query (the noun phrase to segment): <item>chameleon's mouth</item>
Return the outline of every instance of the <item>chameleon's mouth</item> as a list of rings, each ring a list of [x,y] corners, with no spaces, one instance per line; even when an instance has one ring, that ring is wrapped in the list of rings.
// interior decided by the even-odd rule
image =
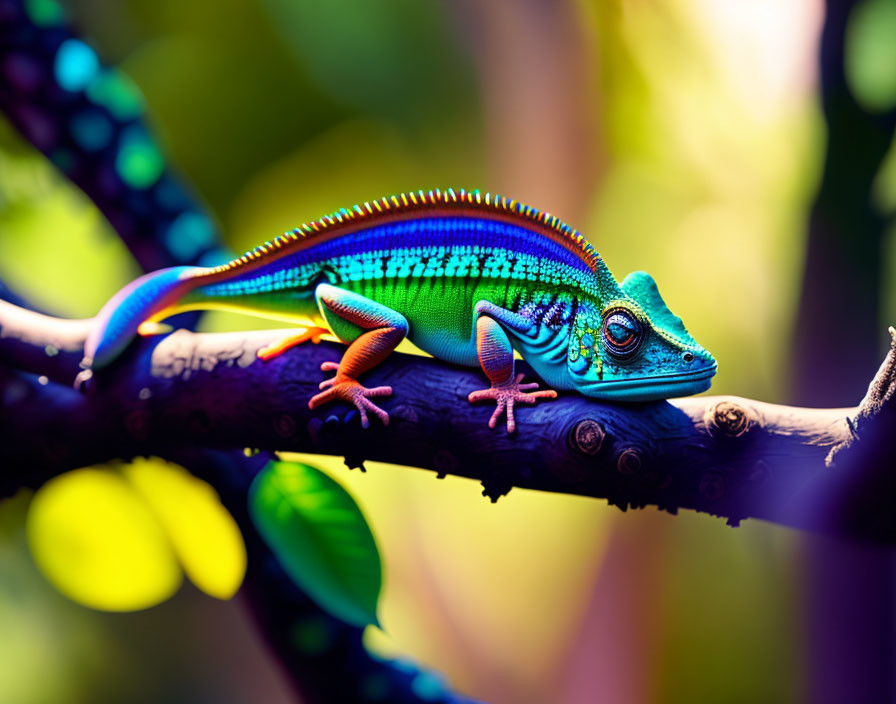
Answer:
[[[650,377],[600,381],[580,388],[581,392],[590,397],[610,400],[633,401],[643,401],[686,396],[702,392],[710,388],[712,378],[717,370],[717,363],[713,362],[710,366],[689,372],[670,374]]]

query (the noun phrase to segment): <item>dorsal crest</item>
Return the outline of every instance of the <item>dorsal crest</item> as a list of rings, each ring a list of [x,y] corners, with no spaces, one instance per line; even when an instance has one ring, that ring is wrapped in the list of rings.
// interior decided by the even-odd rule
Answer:
[[[491,214],[519,221],[521,225],[534,225],[543,233],[579,255],[593,270],[597,268],[600,257],[592,245],[577,231],[553,215],[497,194],[483,193],[479,190],[449,189],[444,190],[414,191],[390,196],[348,208],[343,208],[318,220],[306,223],[256,247],[228,263],[214,268],[208,273],[213,274],[225,272],[251,264],[281,250],[289,251],[296,247],[308,246],[334,231],[376,224],[378,220],[422,215],[428,210],[460,213],[464,211],[483,214]]]

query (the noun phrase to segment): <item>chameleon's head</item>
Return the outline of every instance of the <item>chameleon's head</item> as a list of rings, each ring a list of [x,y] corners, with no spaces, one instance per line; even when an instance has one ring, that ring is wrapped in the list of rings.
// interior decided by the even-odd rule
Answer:
[[[601,309],[582,306],[576,317],[569,347],[568,368],[577,389],[585,395],[611,400],[642,401],[689,395],[708,389],[717,368],[714,358],[691,337],[680,319],[671,312],[662,299],[653,278],[645,272],[634,272],[624,280],[616,298],[610,301]]]

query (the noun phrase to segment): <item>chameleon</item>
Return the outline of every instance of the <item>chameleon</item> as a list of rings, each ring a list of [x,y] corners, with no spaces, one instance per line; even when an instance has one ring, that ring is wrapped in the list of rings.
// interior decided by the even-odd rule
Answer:
[[[585,237],[553,215],[499,195],[452,188],[404,193],[343,209],[278,236],[226,264],[213,267],[181,266],[154,271],[128,284],[103,306],[85,346],[80,382],[113,361],[137,334],[154,334],[165,318],[186,310],[221,309],[285,321],[304,326],[256,352],[260,359],[269,361],[295,345],[330,334],[348,346],[339,362],[325,362],[320,369],[335,375],[323,381],[307,405],[312,409],[340,400],[356,406],[365,429],[374,415],[387,425],[390,415],[373,400],[392,395],[391,386],[365,387],[358,378],[384,360],[405,337],[425,353],[449,363],[482,368],[490,386],[469,393],[468,402],[491,401],[496,407],[487,425],[493,429],[504,414],[508,433],[516,431],[515,406],[557,397],[558,390],[611,401],[647,401],[697,393],[708,389],[718,366],[711,354],[698,344],[664,302],[651,275],[635,271],[619,283]],[[550,388],[542,389],[515,372],[516,352]]]

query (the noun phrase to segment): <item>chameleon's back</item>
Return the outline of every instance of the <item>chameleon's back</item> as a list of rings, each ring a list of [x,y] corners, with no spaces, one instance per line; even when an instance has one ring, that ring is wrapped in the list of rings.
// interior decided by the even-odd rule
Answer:
[[[288,233],[219,268],[199,273],[196,290],[183,301],[190,306],[229,308],[292,320],[318,320],[313,291],[318,283],[325,282],[356,292],[401,313],[409,320],[409,338],[420,347],[447,361],[476,364],[473,342],[473,307],[478,300],[487,300],[510,310],[552,311],[554,315],[572,315],[581,297],[601,299],[602,262],[583,237],[554,217],[502,197],[450,190],[405,194],[344,210]]]

